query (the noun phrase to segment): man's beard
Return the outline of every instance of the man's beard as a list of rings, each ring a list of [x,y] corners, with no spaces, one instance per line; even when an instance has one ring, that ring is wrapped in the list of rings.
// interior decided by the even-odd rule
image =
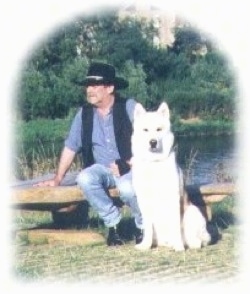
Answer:
[[[101,99],[95,96],[87,95],[87,99],[88,103],[92,104],[93,105],[98,105],[101,101]]]

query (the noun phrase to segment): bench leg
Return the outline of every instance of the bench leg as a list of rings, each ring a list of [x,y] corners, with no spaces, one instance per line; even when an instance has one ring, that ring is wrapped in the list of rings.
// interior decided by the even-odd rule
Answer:
[[[87,227],[89,223],[89,206],[86,200],[77,204],[73,204],[68,207],[63,208],[55,211],[52,211],[52,217],[56,228],[64,229],[65,228],[75,227],[79,229]]]
[[[211,221],[212,219],[212,209],[211,205],[207,204],[206,207],[206,209],[207,221]]]

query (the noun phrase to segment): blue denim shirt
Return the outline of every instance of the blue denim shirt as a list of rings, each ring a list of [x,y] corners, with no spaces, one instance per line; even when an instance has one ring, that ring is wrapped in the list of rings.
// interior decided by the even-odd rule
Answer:
[[[105,117],[101,117],[95,109],[94,113],[93,132],[92,136],[93,148],[93,155],[96,163],[102,164],[108,167],[111,163],[120,158],[116,144],[114,132],[113,121],[113,112],[112,107],[110,111]],[[77,113],[73,121],[68,135],[65,141],[65,146],[77,153],[81,150],[82,144],[81,131],[82,133],[82,107]],[[134,108],[137,102],[131,98],[127,100],[126,105],[127,112],[131,122],[133,122]],[[83,137],[84,135],[84,129],[83,131]]]

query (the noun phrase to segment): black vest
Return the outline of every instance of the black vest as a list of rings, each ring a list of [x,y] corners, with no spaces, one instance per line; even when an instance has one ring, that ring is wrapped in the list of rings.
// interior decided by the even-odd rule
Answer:
[[[113,107],[113,120],[115,137],[116,143],[120,157],[120,159],[115,160],[118,165],[121,175],[129,171],[129,165],[125,162],[130,159],[132,155],[131,146],[132,124],[127,113],[126,108],[126,101],[128,100],[118,97],[115,100]],[[82,108],[82,131],[83,129],[82,138],[82,152],[84,167],[88,167],[94,163],[92,148],[93,117],[94,110],[93,106],[89,104],[85,104]]]

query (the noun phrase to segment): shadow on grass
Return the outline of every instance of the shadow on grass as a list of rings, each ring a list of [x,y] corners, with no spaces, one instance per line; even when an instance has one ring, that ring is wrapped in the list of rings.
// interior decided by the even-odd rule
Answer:
[[[225,230],[231,226],[237,224],[237,220],[235,216],[232,212],[225,210],[219,210],[214,213],[213,214],[212,220],[207,224],[207,229],[210,234],[212,238],[211,244],[214,244],[218,242],[222,237],[222,231]]]
[[[70,229],[79,230],[92,229],[97,231],[103,235],[106,235],[108,230],[105,226],[103,220],[92,210],[87,201],[83,201],[74,207],[70,207],[65,210],[60,210],[52,211],[52,222],[51,220],[46,223],[39,224],[39,214],[37,214],[37,219],[34,218],[34,222],[32,226],[29,226],[29,230],[43,229],[70,230]],[[118,227],[118,231],[122,238],[126,241],[130,241],[134,239],[135,227],[134,218],[130,217],[130,213],[122,212],[123,217]],[[124,204],[119,200],[121,199],[117,198],[113,201],[117,207],[122,208]]]
[[[227,229],[229,226],[234,225],[238,223],[238,221],[233,213],[232,213],[228,211],[218,211],[220,212],[215,212],[213,215],[212,221],[215,225],[221,229]]]

